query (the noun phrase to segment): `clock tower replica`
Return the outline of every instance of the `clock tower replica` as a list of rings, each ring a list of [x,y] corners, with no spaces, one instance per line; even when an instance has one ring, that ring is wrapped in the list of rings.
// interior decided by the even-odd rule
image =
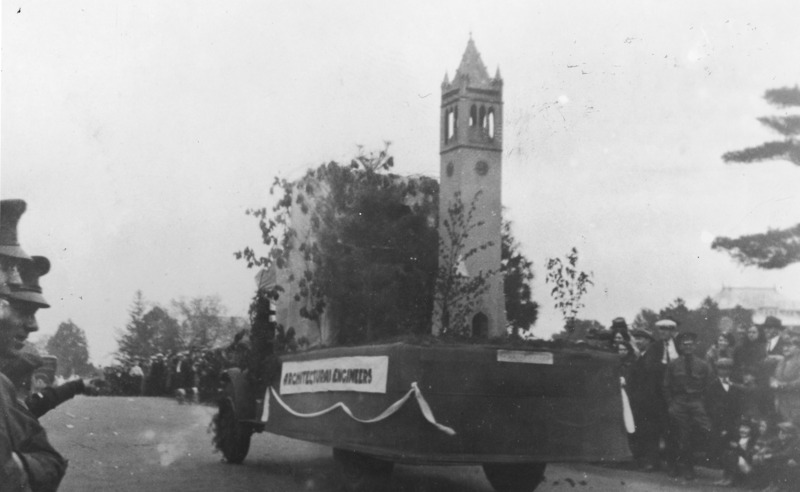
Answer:
[[[499,273],[501,265],[501,248],[502,204],[501,200],[502,154],[502,91],[503,83],[498,70],[494,78],[490,77],[471,36],[452,83],[446,75],[442,85],[440,155],[439,236],[445,247],[444,252],[440,246],[439,263],[457,261],[456,268],[460,276],[471,277],[493,272],[487,279],[488,286],[469,309],[466,321],[473,337],[484,338],[504,335],[506,331],[505,305],[502,275]],[[462,200],[465,220],[474,202],[475,206],[471,224],[481,224],[471,229],[458,257],[446,254],[451,241],[443,223],[455,199]],[[440,334],[443,322],[440,305],[434,310],[433,333]],[[478,249],[473,255],[466,254],[474,248]]]

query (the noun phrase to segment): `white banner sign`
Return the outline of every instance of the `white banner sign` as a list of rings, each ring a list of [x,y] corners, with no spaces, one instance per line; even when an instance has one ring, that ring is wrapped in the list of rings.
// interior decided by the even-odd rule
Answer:
[[[368,356],[360,357],[356,356],[304,361],[283,362],[280,389],[280,395],[289,394],[334,391],[352,391],[370,393],[385,393],[387,380],[389,357],[385,356]]]

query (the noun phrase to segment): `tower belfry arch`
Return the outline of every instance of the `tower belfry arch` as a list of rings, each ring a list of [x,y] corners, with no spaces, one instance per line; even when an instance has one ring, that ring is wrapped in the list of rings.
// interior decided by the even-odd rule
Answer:
[[[479,248],[457,268],[463,274],[473,276],[483,272],[495,272],[487,278],[488,287],[479,298],[466,318],[473,325],[469,331],[480,337],[492,337],[504,335],[506,328],[505,307],[502,278],[500,274],[501,256],[502,203],[501,198],[502,168],[503,109],[502,94],[503,83],[498,69],[494,77],[490,76],[471,36],[452,82],[446,74],[442,85],[440,129],[440,169],[439,232],[440,238],[446,238],[443,221],[453,200],[459,195],[467,210],[475,199],[474,222],[483,224],[471,231],[464,246],[464,251]],[[433,333],[438,334],[442,328],[442,317],[434,314]],[[447,261],[440,252],[439,262]]]

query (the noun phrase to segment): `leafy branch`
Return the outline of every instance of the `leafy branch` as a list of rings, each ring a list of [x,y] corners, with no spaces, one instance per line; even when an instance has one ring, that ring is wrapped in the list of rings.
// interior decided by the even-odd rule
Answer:
[[[484,221],[475,221],[474,216],[482,190],[478,190],[467,208],[462,200],[460,192],[456,191],[448,206],[447,215],[442,221],[443,234],[439,237],[439,264],[437,272],[434,303],[440,328],[440,335],[469,336],[471,332],[468,316],[473,312],[479,297],[485,293],[489,286],[488,281],[496,272],[492,270],[478,272],[474,275],[465,271],[465,266],[470,258],[479,252],[494,245],[492,240],[469,248],[467,243],[474,230],[484,225]]]
[[[562,313],[566,328],[568,333],[573,330],[578,312],[584,307],[582,298],[587,292],[589,286],[594,285],[592,279],[594,273],[577,270],[578,254],[577,249],[573,247],[566,257],[566,263],[560,258],[550,258],[547,262],[547,270],[546,283],[554,285],[550,293],[555,302],[554,307]]]

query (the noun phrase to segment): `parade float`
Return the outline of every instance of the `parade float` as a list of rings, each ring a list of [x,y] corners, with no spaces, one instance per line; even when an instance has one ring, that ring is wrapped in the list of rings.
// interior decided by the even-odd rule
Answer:
[[[272,212],[255,211],[270,255],[259,259],[249,247],[242,254],[250,266],[264,266],[257,276],[258,291],[251,314],[250,363],[224,372],[225,388],[214,423],[216,445],[229,463],[241,463],[247,455],[252,434],[265,432],[331,446],[347,490],[378,490],[390,475],[394,463],[482,465],[489,483],[498,491],[533,490],[541,482],[547,462],[607,462],[628,458],[618,355],[578,344],[524,340],[508,334],[501,259],[502,78],[489,76],[471,38],[454,78],[442,83],[440,181],[387,174],[392,162],[387,152],[357,158],[348,166],[325,164],[295,182],[275,182],[283,194]],[[361,295],[345,295],[357,286]]]

